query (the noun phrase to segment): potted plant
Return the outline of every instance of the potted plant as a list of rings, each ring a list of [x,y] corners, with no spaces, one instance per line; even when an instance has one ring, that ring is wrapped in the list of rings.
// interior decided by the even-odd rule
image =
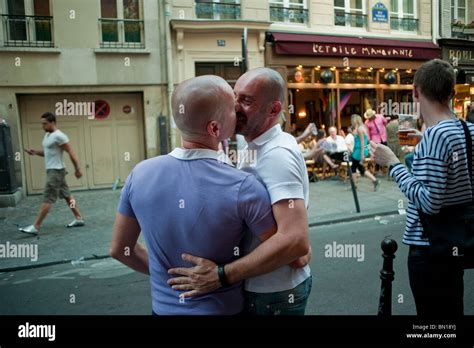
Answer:
[[[466,25],[465,25],[464,29],[464,33],[470,35],[474,35],[474,21],[470,23]]]
[[[460,33],[464,32],[465,25],[462,20],[455,20],[452,24],[452,31],[458,33]]]

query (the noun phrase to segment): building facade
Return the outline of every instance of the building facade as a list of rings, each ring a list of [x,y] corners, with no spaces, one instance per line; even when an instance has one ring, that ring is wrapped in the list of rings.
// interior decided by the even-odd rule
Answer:
[[[442,50],[443,59],[451,63],[457,69],[457,77],[456,94],[453,100],[453,108],[457,116],[465,118],[468,112],[468,108],[474,100],[474,0],[441,0],[441,6],[440,21],[439,44]]]
[[[294,124],[300,129],[311,120],[322,126],[336,125],[340,128],[348,125],[349,116],[353,113],[362,113],[369,107],[375,107],[384,101],[410,101],[412,77],[417,68],[425,61],[441,55],[432,35],[434,22],[432,18],[436,5],[429,0],[415,0],[411,1],[393,0],[224,0],[217,1],[182,0],[173,2],[172,27],[175,82],[206,73],[220,74],[232,84],[240,73],[239,68],[231,65],[240,59],[242,33],[245,27],[248,31],[248,45],[249,67],[267,66],[278,70],[288,83],[288,102],[287,125]]]
[[[374,1],[370,0],[327,0],[323,1],[281,1],[272,3],[285,3],[286,9],[277,11],[288,16],[298,14],[298,24],[290,26],[273,25],[267,37],[266,50],[266,65],[280,71],[288,83],[289,124],[293,124],[298,129],[303,129],[308,122],[314,122],[321,128],[334,125],[339,129],[349,127],[351,114],[363,115],[368,108],[379,109],[402,103],[409,105],[412,100],[412,84],[415,71],[423,62],[442,56],[433,36],[433,12],[435,8],[429,0],[402,1],[396,0]],[[395,113],[409,113],[414,110],[394,110]],[[301,4],[299,10],[294,9],[296,2]]]
[[[45,175],[43,158],[25,155],[24,148],[40,149],[43,135],[40,116],[48,111],[57,113],[58,127],[68,135],[81,163],[83,177],[78,180],[69,175],[69,183],[72,189],[88,189],[110,187],[116,182],[123,183],[133,166],[144,158],[158,155],[168,139],[160,139],[159,115],[169,115],[166,79],[165,36],[165,8],[162,1],[120,0],[0,0],[0,117],[6,120],[11,128],[17,184],[28,194],[39,193],[43,190]],[[68,172],[73,173],[71,161],[66,157]]]
[[[5,118],[12,128],[14,150],[21,160],[15,162],[17,180],[27,193],[40,193],[44,180],[44,170],[41,158],[24,156],[23,148],[40,148],[42,135],[39,116],[46,111],[58,112],[58,126],[69,135],[83,166],[84,178],[70,181],[74,189],[109,187],[116,181],[122,182],[136,163],[145,158],[168,152],[181,143],[180,136],[170,116],[170,99],[175,85],[191,77],[208,74],[220,75],[232,85],[245,69],[267,66],[276,69],[288,83],[288,97],[285,109],[288,131],[292,125],[302,129],[310,120],[322,127],[335,125],[339,128],[347,127],[350,114],[363,114],[368,107],[375,107],[384,101],[410,101],[412,75],[425,60],[442,56],[432,33],[439,31],[433,18],[437,18],[438,0],[200,0],[0,0],[1,25],[0,30],[0,117]],[[95,108],[92,117],[85,110],[91,105]]]

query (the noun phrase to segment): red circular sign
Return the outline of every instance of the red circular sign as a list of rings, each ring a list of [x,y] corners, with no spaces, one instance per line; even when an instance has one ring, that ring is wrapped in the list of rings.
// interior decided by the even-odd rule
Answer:
[[[110,104],[103,100],[98,100],[96,101],[95,102],[95,118],[98,119],[104,119],[108,117],[110,113]]]
[[[126,105],[123,107],[123,111],[125,114],[129,114],[132,110],[131,106],[130,105]]]

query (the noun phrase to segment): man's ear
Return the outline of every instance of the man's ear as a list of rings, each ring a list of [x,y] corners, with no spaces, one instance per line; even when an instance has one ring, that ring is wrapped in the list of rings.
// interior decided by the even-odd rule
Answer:
[[[216,121],[213,120],[213,121],[208,122],[207,126],[207,130],[208,134],[214,137],[218,138],[220,133],[220,124]]]
[[[271,105],[271,112],[272,116],[279,116],[280,113],[282,109],[282,103],[279,101],[273,101]]]
[[[413,88],[413,96],[417,99],[419,99],[420,98],[419,93],[418,86],[414,85]]]

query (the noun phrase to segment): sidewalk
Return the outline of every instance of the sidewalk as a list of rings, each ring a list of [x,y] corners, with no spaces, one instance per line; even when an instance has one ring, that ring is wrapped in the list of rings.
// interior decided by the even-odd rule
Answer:
[[[86,221],[86,226],[68,229],[64,226],[73,219],[72,214],[64,201],[57,202],[53,207],[44,224],[38,237],[28,235],[18,231],[16,227],[30,225],[34,220],[42,200],[42,196],[30,196],[23,199],[16,208],[0,208],[0,244],[4,244],[8,241],[12,244],[20,244],[31,243],[38,244],[38,260],[34,262],[25,258],[0,258],[0,272],[49,264],[68,262],[73,260],[101,258],[108,257],[108,253],[115,213],[121,190],[95,190],[89,191],[74,192],[77,204]],[[336,180],[327,180],[314,183],[310,183],[310,197],[309,218],[310,225],[314,226],[398,213],[399,200],[404,198],[404,207],[406,207],[406,201],[396,185],[384,178],[379,178],[381,184],[378,192],[373,192],[372,184],[366,179],[359,179],[358,195],[361,209],[361,213],[356,213],[353,196],[349,184]]]

